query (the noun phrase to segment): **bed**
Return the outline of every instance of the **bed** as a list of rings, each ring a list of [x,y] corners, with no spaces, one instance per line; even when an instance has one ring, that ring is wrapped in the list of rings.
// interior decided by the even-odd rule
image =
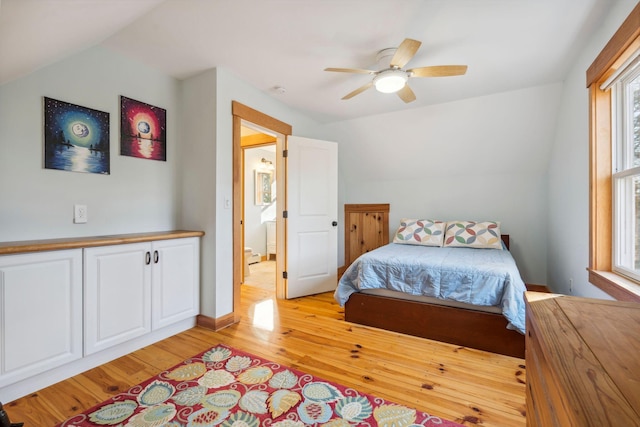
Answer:
[[[334,295],[339,304],[345,307],[345,321],[352,322],[468,347],[523,358],[525,314],[523,295],[526,289],[514,260],[509,251],[509,236],[497,234],[489,246],[474,247],[461,244],[469,237],[468,230],[476,237],[469,224],[475,226],[481,223],[467,222],[452,231],[466,228],[451,247],[443,244],[446,225],[441,225],[442,233],[433,245],[417,244],[398,240],[398,236],[412,220],[403,219],[393,242],[362,255],[346,269],[339,282]],[[408,233],[403,233],[414,239],[416,226],[414,222]],[[499,225],[491,231],[494,237],[499,230]]]

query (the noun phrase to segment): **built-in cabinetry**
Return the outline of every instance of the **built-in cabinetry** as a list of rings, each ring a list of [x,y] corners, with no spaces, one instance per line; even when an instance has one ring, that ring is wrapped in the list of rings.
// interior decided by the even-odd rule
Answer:
[[[86,354],[90,354],[161,328],[175,322],[198,314],[198,290],[197,271],[199,248],[199,238],[180,239],[90,248],[84,249],[85,282],[84,349]]]
[[[0,256],[0,388],[81,358],[83,354],[82,349],[82,249],[75,249],[41,253]]]
[[[362,254],[389,243],[389,204],[345,204],[345,268],[349,266],[352,262]]]
[[[526,365],[527,369],[526,406],[527,426],[553,427],[578,426],[640,426],[640,329],[640,311],[638,303],[611,301],[526,292]]]
[[[36,242],[16,242],[15,246],[0,243],[0,372],[0,397],[7,402],[194,326],[199,309],[199,249],[201,232],[168,232],[94,238],[65,239]]]
[[[267,255],[266,253],[267,260],[271,259],[271,255],[276,255],[276,220],[266,222],[267,229],[266,234],[266,245]]]

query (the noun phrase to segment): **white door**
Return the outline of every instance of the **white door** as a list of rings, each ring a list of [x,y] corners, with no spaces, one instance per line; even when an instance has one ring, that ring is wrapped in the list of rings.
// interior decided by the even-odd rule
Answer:
[[[287,204],[288,218],[286,222],[286,269],[287,273],[286,288],[286,298],[292,298],[335,290],[337,280],[337,143],[290,136],[287,140],[288,157],[286,170],[287,180]]]

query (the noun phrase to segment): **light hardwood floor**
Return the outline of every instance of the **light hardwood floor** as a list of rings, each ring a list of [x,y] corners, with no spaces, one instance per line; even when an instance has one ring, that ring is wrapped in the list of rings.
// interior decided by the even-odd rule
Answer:
[[[27,427],[51,426],[108,398],[220,342],[332,381],[469,426],[525,426],[525,373],[524,360],[455,346],[343,322],[343,311],[329,293],[292,300],[276,301],[271,292],[256,287],[242,286],[242,322],[216,332],[197,327],[10,403],[4,403],[12,422],[24,421]]]
[[[250,286],[255,286],[267,290],[275,290],[276,261],[270,260],[249,265],[250,275],[245,276],[244,283],[243,285]]]

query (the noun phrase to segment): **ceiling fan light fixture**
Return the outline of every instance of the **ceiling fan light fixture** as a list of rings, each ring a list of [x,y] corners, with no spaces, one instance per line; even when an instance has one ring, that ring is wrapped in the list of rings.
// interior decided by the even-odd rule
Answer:
[[[383,93],[395,93],[404,87],[408,79],[407,72],[397,69],[391,69],[380,72],[376,75],[373,80],[376,90]]]
[[[396,93],[403,102],[408,103],[416,100],[415,94],[408,84],[408,79],[416,77],[440,77],[464,75],[467,69],[467,65],[441,65],[404,69],[405,65],[413,58],[422,42],[407,38],[396,48],[389,48],[379,51],[377,55],[378,71],[355,68],[325,68],[326,71],[374,75],[372,80],[341,98],[345,101],[373,87],[378,91],[384,93]]]

